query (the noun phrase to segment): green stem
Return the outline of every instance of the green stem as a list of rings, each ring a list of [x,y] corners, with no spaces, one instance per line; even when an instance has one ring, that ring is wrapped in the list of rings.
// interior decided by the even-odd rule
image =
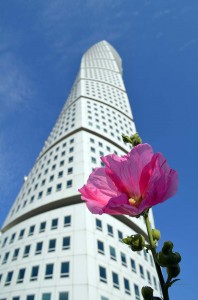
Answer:
[[[156,269],[159,279],[164,300],[169,300],[168,289],[166,284],[164,280],[160,265],[158,263],[156,257],[157,257],[156,246],[154,240],[153,241],[152,231],[148,215],[148,211],[143,214],[148,234],[149,242],[150,242],[151,250],[154,260]]]

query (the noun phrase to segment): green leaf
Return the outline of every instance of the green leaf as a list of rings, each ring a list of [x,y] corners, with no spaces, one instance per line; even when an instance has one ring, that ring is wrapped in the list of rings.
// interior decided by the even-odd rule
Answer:
[[[168,285],[170,287],[176,282],[180,280],[181,279],[175,279],[171,281]]]

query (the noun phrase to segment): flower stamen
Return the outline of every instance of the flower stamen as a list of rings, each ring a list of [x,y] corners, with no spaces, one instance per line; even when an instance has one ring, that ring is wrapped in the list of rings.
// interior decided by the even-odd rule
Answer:
[[[141,201],[142,201],[142,197],[140,196],[136,198],[129,198],[129,204],[133,206],[138,207]]]

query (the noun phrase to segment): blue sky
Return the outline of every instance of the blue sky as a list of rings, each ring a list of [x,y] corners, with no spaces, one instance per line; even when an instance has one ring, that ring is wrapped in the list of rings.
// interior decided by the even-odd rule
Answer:
[[[180,282],[171,288],[171,299],[187,299],[196,300],[197,268],[197,213],[198,209],[197,198],[198,193],[197,182],[197,150],[198,146],[197,131],[198,89],[197,85],[198,71],[198,0],[83,0],[42,0],[0,0],[0,7],[0,146],[0,197],[1,205],[0,224],[2,224],[22,184],[23,176],[28,174],[66,99],[76,76],[82,54],[95,43],[105,39],[115,47],[123,59],[124,79],[131,104],[137,128],[144,142],[149,142],[156,151],[160,151],[166,156],[171,167],[179,171],[179,190],[176,196],[154,209],[156,223],[162,232],[162,240],[172,240],[175,245],[175,251],[181,252],[182,256]]]

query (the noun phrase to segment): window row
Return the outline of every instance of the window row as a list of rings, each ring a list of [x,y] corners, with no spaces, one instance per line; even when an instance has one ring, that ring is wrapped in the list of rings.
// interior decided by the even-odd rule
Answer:
[[[154,266],[153,260],[152,256],[147,253],[145,249],[143,251],[144,255],[144,259],[147,261],[150,260],[151,267],[152,266]],[[100,231],[103,231],[103,225],[102,220],[96,218],[96,229]],[[108,224],[107,225],[107,234],[112,237],[114,237],[114,231],[113,226],[112,226]],[[118,239],[121,243],[123,238],[123,233],[119,230],[117,232]],[[100,247],[102,247],[103,242],[100,241]],[[138,252],[139,255],[141,255],[141,252]],[[103,253],[104,251],[104,244],[103,246]],[[101,248],[100,251],[102,251]],[[111,251],[113,251],[112,249]],[[113,247],[112,248],[113,250]]]
[[[109,255],[111,260],[117,261],[117,256],[115,247],[111,246],[109,246]],[[97,240],[97,245],[98,253],[105,255],[105,249],[104,242]],[[120,253],[120,259],[121,263],[124,267],[128,267],[127,261],[127,257],[125,253],[121,252]],[[137,273],[136,263],[134,259],[130,258],[130,264],[131,270],[135,273]],[[143,267],[140,263],[139,266],[139,271],[141,278],[145,279],[145,272]],[[147,270],[146,269],[146,274],[148,283],[151,284],[152,284],[151,275],[149,271]],[[153,283],[156,290],[157,288],[157,284],[156,279],[153,275]]]
[[[120,289],[120,282],[119,275],[117,273],[113,272],[111,274],[111,279],[113,287],[117,289]],[[107,283],[107,272],[105,267],[99,266],[99,278],[101,282],[106,283]],[[126,294],[131,295],[131,291],[130,282],[127,278],[123,278],[123,283],[124,289]],[[139,288],[137,284],[134,284],[134,289],[135,295],[137,300],[140,300],[140,292]]]
[[[27,232],[27,236],[31,236],[38,233],[38,232],[40,233],[45,232],[47,228],[47,221],[44,221],[40,223],[37,233],[35,229],[36,229],[36,225],[31,225],[28,230]],[[10,239],[7,237],[5,237],[2,243],[2,247],[5,247],[8,241],[11,245],[14,242],[17,236],[17,234],[16,232],[11,235]],[[48,224],[49,228],[48,229],[54,230],[58,228],[59,223],[60,219],[56,218],[53,218],[50,224]],[[64,216],[63,221],[63,227],[66,227],[71,226],[71,215],[67,215],[69,216]],[[18,235],[18,240],[20,240],[24,238],[26,229],[24,228],[22,229],[21,229]]]
[[[59,292],[58,294],[58,298],[55,299],[59,300],[69,300],[69,293],[67,292]],[[51,293],[43,293],[41,299],[42,300],[53,300],[52,295]],[[33,294],[31,294],[26,296],[25,300],[37,300],[36,296]],[[16,296],[12,297],[12,300],[21,300],[21,297],[19,296]],[[7,300],[6,298],[2,298],[4,299],[0,299],[3,300]],[[7,299],[10,300],[10,299],[11,298]]]
[[[28,176],[24,178],[24,183],[15,203],[15,205],[11,212],[11,216],[22,208],[26,206],[27,203],[32,203],[36,199],[40,199],[44,195],[44,191],[39,191],[37,195],[35,195],[35,191],[40,187],[45,187],[46,184],[54,181],[55,177],[59,178],[63,178],[63,176],[69,175],[73,174],[73,168],[72,164],[74,160],[74,156],[69,156],[67,159],[68,164],[70,164],[66,170],[61,169],[53,175],[53,172],[58,168],[64,167],[65,163],[65,160],[61,160],[57,163],[49,167],[48,165],[51,161],[51,156],[53,155],[56,162],[58,155],[61,150],[61,144],[54,149],[48,152],[40,159],[36,165],[32,170]],[[69,149],[70,153],[74,151],[73,142],[74,144],[74,138],[71,138],[69,142],[71,144]],[[73,183],[69,179],[66,183],[66,188],[71,187]],[[62,143],[62,149],[68,144],[65,142]],[[65,149],[62,150],[61,156],[65,156]],[[58,185],[57,189],[61,188]],[[50,186],[47,187],[50,188]],[[45,193],[50,191],[50,190]]]
[[[31,245],[30,244],[25,246],[23,249],[23,250],[19,248],[14,249],[12,255],[11,252],[6,252],[3,257],[2,264],[4,264],[8,262],[9,258],[11,258],[11,261],[16,261],[19,257],[19,256],[22,251],[22,257],[20,258],[26,258],[30,256],[31,252],[34,251],[34,255],[37,255],[42,254],[44,242],[42,241],[41,241],[35,244]],[[70,236],[67,236],[62,238],[62,242],[61,247],[62,250],[66,250],[70,249],[71,244],[71,240]],[[57,247],[57,239],[50,239],[48,242],[48,246],[47,251],[48,253],[53,252],[55,252]],[[34,249],[32,250],[32,249],[34,246]]]
[[[46,264],[45,269],[43,276],[41,275],[39,271],[40,267],[39,265],[32,266],[29,276],[29,281],[36,281],[37,279],[41,277],[46,280],[51,279],[53,279],[54,271],[54,264],[52,263],[48,264]],[[70,265],[70,263],[68,262],[61,262],[60,267],[59,274],[60,272],[60,278],[65,278],[69,277]],[[16,275],[16,284],[18,284],[23,283],[27,272],[26,273],[26,268],[21,268]],[[10,285],[13,279],[14,271],[9,271],[6,276],[5,279],[4,286],[6,286]],[[0,276],[0,283],[2,280],[2,273]]]

